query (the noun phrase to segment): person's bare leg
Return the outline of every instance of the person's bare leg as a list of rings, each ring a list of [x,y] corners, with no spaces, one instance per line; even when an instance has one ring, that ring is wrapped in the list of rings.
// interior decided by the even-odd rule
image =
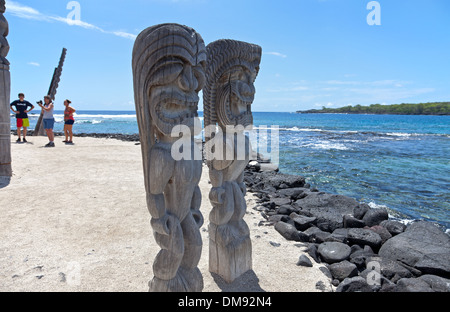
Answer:
[[[49,129],[49,137],[48,135],[50,142],[54,142],[54,134],[52,129]]]
[[[27,127],[23,127],[23,139],[26,139],[27,131]]]
[[[65,143],[66,142],[68,142],[69,141],[68,136],[69,136],[68,125],[64,125]]]
[[[52,129],[46,129],[46,133],[49,140],[49,142],[54,142],[54,134]]]
[[[72,125],[68,125],[67,127],[68,129],[68,133],[70,137],[69,141],[72,142],[73,140],[73,130],[72,132],[73,127]]]
[[[17,129],[17,134],[20,141],[21,138],[21,129],[19,126]]]

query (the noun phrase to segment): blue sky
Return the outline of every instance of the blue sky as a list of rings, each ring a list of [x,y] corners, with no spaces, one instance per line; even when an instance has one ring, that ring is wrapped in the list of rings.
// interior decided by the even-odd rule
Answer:
[[[256,82],[257,93],[253,107],[254,111],[292,111],[322,107],[337,107],[353,105],[412,103],[450,100],[450,0],[380,0],[381,25],[368,25],[367,16],[372,10],[367,9],[368,0],[167,0],[79,0],[81,21],[69,23],[67,17],[74,9],[67,9],[68,0],[7,0],[6,16],[11,31],[8,37],[11,48],[8,58],[11,63],[12,101],[18,92],[24,92],[33,103],[45,95],[63,47],[67,48],[68,52],[56,101],[57,106],[63,108],[62,101],[67,98],[72,99],[74,107],[83,110],[134,110],[134,99],[132,83],[131,56],[135,37],[144,29],[154,24],[173,22],[190,26],[200,33],[207,44],[215,40],[225,38],[247,41],[262,46],[263,54],[260,73]]]

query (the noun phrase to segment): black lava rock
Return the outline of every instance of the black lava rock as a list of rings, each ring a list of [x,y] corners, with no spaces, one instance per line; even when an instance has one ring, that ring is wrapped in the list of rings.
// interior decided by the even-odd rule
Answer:
[[[320,244],[318,248],[318,252],[320,256],[325,262],[330,264],[343,261],[349,258],[351,252],[351,248],[347,245],[342,243],[336,242],[327,242]]]
[[[305,255],[301,255],[299,258],[298,263],[297,261],[297,266],[299,266],[312,267],[313,265],[310,259]]]
[[[402,233],[397,235],[390,239],[383,245],[379,251],[380,256],[399,261],[417,269],[426,274],[438,275],[447,278],[450,276],[450,236],[446,234],[439,228],[431,222],[420,221],[412,224]]]
[[[389,217],[388,212],[385,208],[379,208],[375,209],[370,209],[365,213],[363,218],[362,219],[366,225],[370,227],[373,226],[378,225],[383,221],[388,220]]]
[[[368,245],[374,249],[378,250],[380,248],[382,241],[381,237],[376,233],[367,229],[353,228],[348,230],[348,239],[351,244],[366,245]]]
[[[344,261],[336,263],[330,264],[328,267],[333,277],[341,281],[348,277],[354,277],[358,275],[358,270],[355,264],[352,263],[346,260],[344,260]]]

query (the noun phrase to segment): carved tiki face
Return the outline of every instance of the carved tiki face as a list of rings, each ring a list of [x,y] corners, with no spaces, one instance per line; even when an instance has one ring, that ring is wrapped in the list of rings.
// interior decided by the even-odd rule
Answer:
[[[0,13],[5,13],[6,9],[5,0],[0,0]]]
[[[233,40],[218,40],[208,45],[207,50],[208,55],[207,86],[205,92],[205,110],[207,115],[208,123],[214,124],[216,121],[222,128],[228,125],[236,126],[241,125],[245,127],[252,125],[253,121],[251,106],[254,100],[255,92],[254,83],[258,74],[262,50],[260,46],[244,42]]]
[[[251,110],[251,106],[254,100],[255,90],[254,83],[257,74],[255,69],[251,69],[244,66],[235,66],[228,71],[219,79],[218,96],[217,114],[219,123],[223,126],[230,125],[241,125],[245,127],[253,124],[253,119]]]
[[[203,88],[205,81],[206,49],[203,40],[200,35],[191,28],[175,24],[163,24],[152,27],[147,30],[143,40],[146,44],[145,59],[143,64],[146,77],[145,87],[147,91],[149,112],[156,128],[162,135],[170,136],[174,126],[181,125],[188,126],[194,132],[195,119],[198,119],[198,93]]]

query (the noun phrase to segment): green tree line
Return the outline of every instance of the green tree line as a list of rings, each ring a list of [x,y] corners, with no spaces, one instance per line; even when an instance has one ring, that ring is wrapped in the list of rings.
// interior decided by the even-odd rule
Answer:
[[[389,105],[373,104],[369,106],[360,106],[362,105],[351,106],[351,105],[339,108],[332,108],[322,107],[322,109],[314,109],[303,111],[299,111],[296,113],[334,113],[357,114],[383,114],[406,115],[450,115],[450,102],[434,102],[430,103],[408,104],[397,104]]]

